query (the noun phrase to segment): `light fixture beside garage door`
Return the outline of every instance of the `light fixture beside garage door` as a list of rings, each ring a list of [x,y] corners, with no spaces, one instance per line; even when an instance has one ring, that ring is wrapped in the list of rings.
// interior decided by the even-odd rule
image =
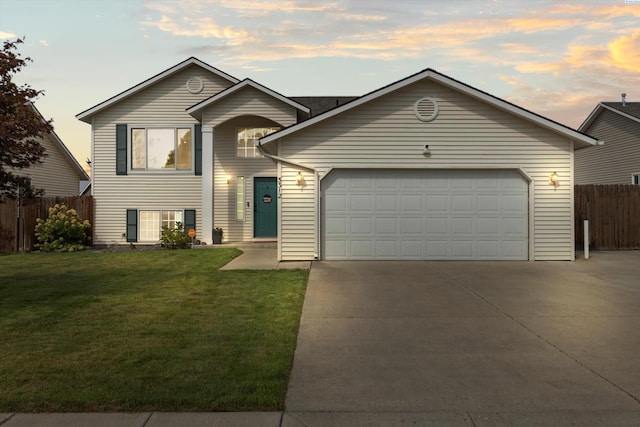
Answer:
[[[437,117],[438,113],[438,106],[437,102],[434,98],[430,97],[424,97],[415,102],[414,107],[414,112],[416,117],[421,121],[425,122],[429,122],[433,120]]]

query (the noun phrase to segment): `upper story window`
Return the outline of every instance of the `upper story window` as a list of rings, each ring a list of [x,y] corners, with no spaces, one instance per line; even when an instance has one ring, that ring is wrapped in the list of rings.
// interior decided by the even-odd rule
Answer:
[[[192,170],[192,157],[193,149],[192,130],[190,127],[178,128],[148,127],[135,127],[131,129],[131,166],[132,170]]]
[[[256,141],[263,137],[281,129],[280,127],[272,127],[264,128],[237,128],[237,157],[248,158],[258,158],[263,157],[259,152],[255,145]]]

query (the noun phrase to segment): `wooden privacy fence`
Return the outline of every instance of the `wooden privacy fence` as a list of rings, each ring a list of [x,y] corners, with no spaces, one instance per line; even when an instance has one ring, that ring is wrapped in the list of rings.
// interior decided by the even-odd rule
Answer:
[[[590,248],[596,250],[621,250],[640,249],[640,186],[634,185],[576,185],[575,193],[576,248],[584,250],[584,228],[583,221],[589,219],[590,243]]]
[[[77,196],[55,197],[41,197],[29,202],[14,200],[5,200],[0,203],[0,252],[25,251],[32,251],[37,240],[35,234],[36,218],[46,219],[48,215],[48,209],[56,204],[64,204],[70,209],[76,209],[80,217],[84,220],[89,220],[92,226],[86,232],[93,242],[93,229],[94,207],[92,196]]]

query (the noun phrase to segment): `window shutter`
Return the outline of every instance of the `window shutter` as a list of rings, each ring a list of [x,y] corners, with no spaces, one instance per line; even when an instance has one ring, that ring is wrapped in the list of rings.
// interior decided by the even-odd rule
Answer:
[[[184,212],[184,230],[188,232],[189,229],[196,229],[196,210],[192,209],[185,209]]]
[[[127,124],[116,124],[116,175],[127,175]]]
[[[127,209],[126,218],[126,238],[127,242],[137,242],[137,225],[138,211],[135,209]]]
[[[194,128],[194,142],[195,148],[194,152],[195,156],[195,176],[202,176],[202,126],[198,123]]]

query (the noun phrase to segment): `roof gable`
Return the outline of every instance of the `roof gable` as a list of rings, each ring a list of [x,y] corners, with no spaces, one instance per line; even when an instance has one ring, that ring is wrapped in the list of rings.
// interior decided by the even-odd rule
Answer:
[[[622,102],[602,102],[597,105],[584,122],[579,126],[579,131],[585,132],[598,117],[605,111],[610,111],[629,120],[640,123],[640,102],[626,102],[624,106],[623,106]]]
[[[187,113],[200,121],[203,109],[221,100],[230,96],[244,88],[251,87],[260,91],[276,99],[306,113],[310,112],[309,108],[278,93],[248,78],[202,101],[187,109]]]
[[[261,144],[266,144],[349,110],[357,107],[385,95],[422,80],[429,79],[451,89],[461,92],[497,108],[529,121],[554,132],[565,136],[577,142],[583,146],[597,145],[597,139],[577,131],[552,120],[539,115],[509,102],[501,99],[430,69],[426,69],[420,72],[371,92],[308,120],[269,135],[260,140]]]
[[[235,84],[239,82],[239,80],[205,63],[194,57],[191,57],[186,60],[148,79],[110,98],[76,115],[76,118],[87,123],[91,123],[91,117],[101,111],[112,106],[117,103],[177,73],[192,65],[196,65],[218,76]]]
[[[65,158],[81,180],[88,180],[89,176],[72,153],[69,150],[53,129],[48,135],[52,143],[58,147],[64,158]],[[35,106],[33,103],[30,103],[31,106],[41,118],[44,122],[46,120],[39,110]],[[43,138],[46,138],[46,135],[43,135]]]

